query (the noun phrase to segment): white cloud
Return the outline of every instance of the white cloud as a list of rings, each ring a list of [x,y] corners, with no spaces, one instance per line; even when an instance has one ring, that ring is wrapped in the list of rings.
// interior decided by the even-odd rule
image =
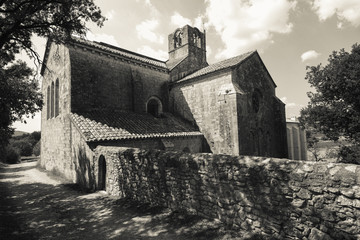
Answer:
[[[288,102],[287,97],[284,97],[280,98],[281,101],[287,105],[285,106],[286,108],[287,109],[299,107],[303,106],[301,105],[299,105],[293,102]]]
[[[206,14],[208,21],[207,26],[213,26],[226,46],[217,54],[217,58],[222,58],[229,57],[251,50],[264,44],[271,44],[272,33],[290,33],[293,25],[289,21],[289,12],[294,9],[296,5],[296,1],[280,0],[276,0],[272,1],[266,0],[206,0],[207,5]]]
[[[311,50],[304,52],[301,56],[302,63],[303,62],[310,60],[316,59],[320,54],[314,50]]]
[[[203,17],[202,15],[198,15],[196,18],[192,20],[188,18],[183,17],[182,15],[177,12],[173,12],[175,13],[171,16],[171,24],[175,26],[176,27],[182,27],[186,25],[189,25],[197,28],[200,30],[204,29],[203,28]]]
[[[189,19],[184,17],[177,12],[175,12],[171,17],[171,24],[175,25],[177,27],[183,27],[185,25],[192,25],[192,21]]]
[[[102,42],[110,44],[114,46],[120,46],[119,44],[113,35],[103,34],[105,33],[97,34],[93,34],[92,32],[88,31],[86,35],[86,38],[89,40],[93,41]]]
[[[112,20],[114,18],[115,14],[116,14],[114,10],[111,10],[105,13],[105,16],[108,20]]]
[[[137,52],[144,55],[157,59],[164,61],[167,60],[168,56],[168,53],[164,51],[160,50],[155,50],[152,48],[146,45],[147,46],[143,46],[137,49]]]
[[[320,20],[324,21],[335,14],[339,22],[337,26],[341,28],[342,27],[342,23],[347,21],[351,23],[352,25],[356,27],[360,25],[360,0],[313,0],[312,5],[313,10],[316,12]]]
[[[162,44],[164,43],[164,37],[156,34],[154,31],[158,26],[159,24],[158,20],[154,19],[150,20],[146,20],[142,22],[136,26],[137,35],[139,39],[145,39],[150,41],[151,42],[156,42]]]
[[[210,46],[206,46],[206,54],[208,58],[212,53],[212,48],[211,50]]]

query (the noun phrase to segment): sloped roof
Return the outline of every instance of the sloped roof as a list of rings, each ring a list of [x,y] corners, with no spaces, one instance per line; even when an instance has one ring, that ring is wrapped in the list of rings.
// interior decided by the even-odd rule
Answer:
[[[212,64],[197,71],[183,78],[176,82],[180,82],[195,78],[201,76],[221,70],[229,68],[237,65],[244,61],[253,54],[257,52],[256,51],[252,51],[247,53],[231,58],[225,60],[214,64]]]
[[[163,61],[153,58],[140,54],[121,48],[108,44],[101,42],[99,42],[91,41],[79,38],[72,38],[73,42],[84,44],[101,50],[115,54],[121,56],[139,61],[163,68],[167,68],[165,61]]]
[[[167,68],[171,71],[173,69],[179,64],[183,61],[189,56],[186,55],[184,56],[183,57],[179,59],[169,60],[166,62]]]
[[[84,113],[71,113],[70,117],[76,126],[85,138],[87,142],[105,141],[112,140],[133,139],[156,138],[191,136],[202,136],[203,134],[195,127],[190,124],[167,113],[161,118],[156,118],[149,114],[143,114],[131,112],[113,111],[98,110]]]
[[[121,48],[108,44],[101,42],[97,42],[83,39],[76,37],[73,36],[70,42],[77,45],[83,45],[103,51],[112,54],[118,55],[119,57],[123,57],[129,60],[133,60],[139,62],[140,62],[151,65],[155,67],[162,68],[164,72],[169,70],[168,69],[166,62],[140,54]],[[41,69],[41,75],[43,75],[46,66],[45,65],[46,61],[47,61],[49,49],[51,45],[51,39],[47,40],[46,48]]]

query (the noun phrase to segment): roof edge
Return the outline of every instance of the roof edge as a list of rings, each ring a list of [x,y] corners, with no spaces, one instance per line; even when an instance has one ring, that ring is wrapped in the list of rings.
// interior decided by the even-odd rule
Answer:
[[[42,64],[40,71],[41,76],[43,76],[43,75],[45,71],[46,66],[45,62],[46,62],[49,56],[48,57],[49,53],[49,49],[51,45],[52,41],[51,42],[50,38],[47,38],[46,46],[45,48],[45,52],[43,57]]]
[[[169,71],[169,70],[166,65],[166,61],[164,61],[146,56],[146,55],[139,54],[135,52],[118,47],[106,43],[100,42],[92,41],[85,39],[77,38],[73,37],[70,41],[67,42],[67,44],[79,45],[84,46],[111,54],[119,57],[122,58],[134,61],[142,62],[143,63],[165,71]],[[136,57],[146,59],[156,62],[159,64],[153,64],[145,61],[141,59],[137,59]],[[127,54],[134,55],[134,59],[130,56],[123,55]],[[120,53],[123,52],[124,54]]]
[[[241,61],[238,63],[234,65],[220,68],[216,70],[200,75],[199,76],[189,77],[191,74],[188,76],[184,77],[184,78],[172,83],[174,85],[186,82],[192,80],[196,80],[196,79],[204,77],[217,72],[221,72],[228,69],[232,69],[242,64],[246,61],[258,51],[256,50],[248,52],[249,55]],[[213,64],[216,64],[218,64],[224,61],[229,60],[227,59],[224,60]],[[234,57],[237,57],[242,56],[240,55],[236,56]],[[211,65],[209,65],[206,67],[213,65],[212,63]],[[201,69],[197,70],[200,71]],[[245,54],[247,54],[246,52]],[[187,78],[188,77],[190,78]]]

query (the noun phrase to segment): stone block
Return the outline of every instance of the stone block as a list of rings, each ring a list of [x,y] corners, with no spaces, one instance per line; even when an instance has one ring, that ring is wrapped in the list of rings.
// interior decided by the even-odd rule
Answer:
[[[316,228],[312,228],[308,238],[310,240],[333,240],[329,235],[323,232]]]
[[[312,195],[310,191],[306,189],[302,188],[297,194],[296,192],[296,196],[297,196],[302,199],[311,199],[312,197]]]

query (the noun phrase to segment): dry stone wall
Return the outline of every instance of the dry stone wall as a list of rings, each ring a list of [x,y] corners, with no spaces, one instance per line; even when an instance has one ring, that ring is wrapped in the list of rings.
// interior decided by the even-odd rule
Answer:
[[[107,165],[107,190],[110,194],[129,198],[154,205],[166,206],[174,210],[184,210],[210,218],[218,218],[230,228],[247,231],[257,232],[282,239],[360,239],[360,166],[355,165],[298,161],[283,159],[205,154],[191,154],[150,150],[129,149],[116,147],[106,147],[100,146],[95,149],[95,164],[101,155],[105,157]]]

